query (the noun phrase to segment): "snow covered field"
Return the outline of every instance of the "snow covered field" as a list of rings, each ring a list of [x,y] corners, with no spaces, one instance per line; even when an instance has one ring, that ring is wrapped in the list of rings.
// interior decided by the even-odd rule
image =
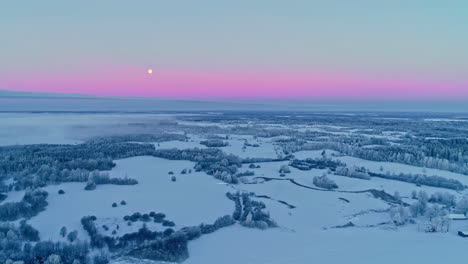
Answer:
[[[160,223],[137,221],[130,224],[122,217],[136,213],[147,214],[151,212],[166,214],[166,219],[175,222],[173,229],[212,223],[221,216],[233,214],[235,204],[225,196],[227,192],[249,193],[254,201],[263,201],[270,216],[278,225],[264,230],[242,226],[240,221],[188,242],[189,256],[184,262],[189,264],[232,263],[272,264],[333,263],[450,263],[462,260],[468,240],[456,235],[459,230],[468,230],[468,220],[452,221],[448,232],[425,232],[424,228],[430,221],[423,214],[398,226],[389,212],[399,206],[407,210],[418,200],[413,197],[414,192],[424,191],[429,198],[432,194],[445,193],[460,202],[466,194],[466,189],[456,190],[375,177],[366,180],[336,175],[331,168],[315,168],[304,170],[291,166],[291,158],[285,158],[288,153],[282,142],[294,139],[294,135],[262,137],[247,133],[227,133],[234,127],[248,128],[253,122],[245,119],[245,124],[224,124],[218,121],[197,122],[186,120],[178,121],[176,115],[121,114],[0,114],[0,145],[57,144],[79,144],[85,141],[84,135],[78,135],[77,131],[88,131],[93,136],[101,130],[104,136],[114,134],[116,126],[120,129],[118,134],[134,133],[135,128],[127,129],[130,123],[144,128],[142,135],[154,129],[187,136],[186,140],[168,140],[160,142],[126,142],[141,144],[149,143],[156,150],[217,149],[242,159],[249,158],[266,159],[260,162],[243,163],[235,173],[254,172],[248,175],[239,175],[237,184],[218,179],[206,170],[194,170],[200,160],[169,159],[145,155],[114,159],[116,166],[108,171],[111,178],[132,178],[139,182],[135,185],[98,184],[95,190],[83,190],[87,182],[65,182],[48,184],[41,188],[48,192],[46,209],[26,222],[39,231],[40,239],[66,242],[67,238],[60,235],[60,230],[63,226],[70,232],[76,230],[80,241],[91,239],[80,221],[83,216],[96,216],[97,229],[101,234],[115,238],[138,231],[144,224],[152,231],[162,232],[168,228]],[[349,167],[364,167],[369,173],[398,173],[433,175],[458,181],[468,186],[468,175],[435,168],[428,168],[388,161],[379,162],[346,155],[330,149],[313,150],[300,150],[292,152],[295,159],[304,160],[308,159],[321,160],[325,156],[332,161],[341,161]],[[337,137],[352,137],[364,130],[348,125],[290,125],[301,137],[306,131],[325,132]],[[383,135],[362,134],[359,140],[371,138],[387,140],[390,144],[400,144],[406,132],[389,133],[384,131]],[[22,189],[5,192],[7,196],[0,204],[20,202],[26,190]],[[316,185],[314,178],[323,175],[337,184],[337,188],[328,190]],[[122,257],[117,254],[111,263],[120,264],[143,263],[160,263],[148,260],[140,262],[136,258]],[[212,148],[199,143],[214,136],[219,137],[227,146]],[[401,206],[377,195],[395,197],[398,192]],[[289,127],[266,120],[263,125],[269,124],[273,128]],[[4,178],[4,184],[15,185],[17,178]],[[146,124],[166,119],[172,123],[163,123],[152,126]],[[289,165],[290,173],[280,173],[280,168]],[[458,207],[450,206],[444,210],[456,211]],[[176,131],[179,125],[188,131]],[[217,130],[203,130],[217,125]],[[315,142],[308,137],[304,142]],[[317,143],[324,139],[320,134]],[[19,225],[19,219],[12,222]]]
[[[189,226],[201,223],[211,223],[218,217],[232,212],[232,205],[229,200],[223,199],[226,191],[225,185],[219,185],[217,180],[202,173],[195,173],[182,175],[178,173],[185,168],[192,168],[194,163],[185,161],[169,161],[152,157],[137,157],[117,161],[117,166],[109,173],[113,177],[123,177],[127,175],[138,180],[139,184],[131,186],[100,185],[93,191],[83,191],[84,183],[63,183],[59,185],[49,186],[45,188],[49,193],[47,210],[30,220],[30,224],[34,226],[40,231],[41,239],[48,240],[60,240],[59,231],[63,225],[69,230],[79,230],[79,237],[83,238],[87,236],[81,226],[80,219],[86,215],[95,215],[99,219],[104,218],[113,224],[120,224],[121,228],[119,232],[125,234],[127,227],[122,217],[136,212],[147,213],[152,211],[165,213],[167,218],[175,222],[177,226]],[[176,183],[170,180],[169,171],[174,171],[177,178]],[[59,195],[57,190],[64,190],[65,194]],[[115,202],[120,205],[115,208],[110,205]],[[119,204],[123,199],[127,204],[123,206]]]

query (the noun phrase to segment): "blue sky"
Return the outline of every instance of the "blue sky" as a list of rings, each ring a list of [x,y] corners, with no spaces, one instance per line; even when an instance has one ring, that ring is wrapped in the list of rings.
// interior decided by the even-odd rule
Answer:
[[[103,75],[110,68],[117,68],[120,75],[124,69],[150,67],[163,71],[194,72],[211,73],[220,71],[229,72],[273,72],[270,77],[279,71],[302,76],[308,73],[338,76],[352,76],[356,79],[372,80],[373,84],[381,80],[384,84],[393,81],[443,83],[435,87],[456,86],[451,93],[457,94],[468,81],[468,6],[467,1],[322,1],[304,0],[290,1],[264,0],[250,1],[170,1],[148,0],[132,1],[112,0],[90,1],[5,1],[0,12],[0,30],[2,34],[2,48],[0,52],[0,88],[27,89],[26,85],[18,83],[18,78],[27,79],[32,83],[40,76],[41,81],[81,73],[80,77]],[[139,78],[129,74],[128,80]],[[39,87],[31,87],[35,90],[46,89]]]

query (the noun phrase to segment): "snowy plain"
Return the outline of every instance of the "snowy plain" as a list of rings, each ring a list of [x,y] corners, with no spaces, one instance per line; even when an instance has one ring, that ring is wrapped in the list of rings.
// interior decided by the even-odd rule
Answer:
[[[237,224],[204,236],[189,243],[190,257],[183,263],[192,264],[236,263],[269,264],[338,263],[450,263],[459,262],[468,244],[468,240],[457,236],[455,230],[468,228],[468,222],[454,223],[451,232],[429,234],[418,230],[416,225],[394,227],[388,214],[389,204],[367,193],[349,193],[340,191],[384,190],[389,193],[399,192],[406,201],[414,190],[423,190],[430,194],[443,191],[460,198],[466,193],[378,178],[363,180],[328,174],[338,185],[337,191],[319,191],[298,186],[286,180],[278,180],[241,183],[236,185],[226,184],[203,172],[179,173],[185,169],[193,169],[195,162],[165,159],[145,156],[115,160],[116,166],[109,173],[111,177],[123,178],[127,176],[138,180],[138,184],[133,186],[99,185],[92,191],[83,190],[85,183],[63,183],[43,188],[49,193],[47,209],[27,222],[38,229],[42,240],[65,241],[58,232],[63,225],[69,230],[77,230],[79,239],[88,240],[79,220],[86,215],[95,215],[100,225],[105,224],[111,228],[107,231],[100,228],[101,232],[108,234],[119,224],[118,235],[135,231],[140,225],[128,227],[121,217],[136,212],[148,213],[152,211],[165,213],[168,219],[174,221],[176,228],[214,222],[218,217],[233,213],[234,204],[225,197],[226,192],[245,191],[255,193],[266,206],[271,216],[278,224],[277,228],[262,230],[247,228]],[[128,123],[168,118],[172,120],[171,115],[123,114],[0,114],[0,145],[31,144],[77,144],[83,141],[73,130],[78,126],[124,125]],[[274,138],[255,138],[250,135],[229,135],[228,146],[219,148],[226,153],[245,158],[276,158],[283,154]],[[457,173],[396,163],[371,161],[348,156],[334,155],[339,153],[326,149],[328,157],[375,172],[383,171],[413,173],[424,173],[458,180],[468,186],[468,176]],[[157,149],[168,149],[207,148],[199,141],[206,139],[203,134],[189,134],[189,141],[167,141],[154,144]],[[250,169],[248,164],[244,164],[238,171],[253,170],[256,177],[282,178],[277,171],[289,161],[259,162],[260,168]],[[301,184],[313,187],[313,177],[327,174],[326,170],[313,169],[307,172],[292,168],[285,178],[292,179]],[[294,152],[297,159],[320,158],[322,150]],[[18,201],[23,197],[24,191],[11,191],[2,203]],[[332,132],[321,126],[314,131],[348,135],[353,132]],[[130,264],[137,260],[115,260],[115,264]],[[243,149],[245,142],[260,145]],[[338,228],[352,221],[355,227]],[[174,183],[170,178],[169,171],[173,172],[177,179]],[[152,223],[151,228],[160,231],[162,227]],[[215,123],[197,125],[223,125]],[[66,194],[57,194],[62,189]],[[127,205],[119,204],[124,199]],[[110,206],[116,201],[117,207]],[[184,125],[194,124],[185,121]]]

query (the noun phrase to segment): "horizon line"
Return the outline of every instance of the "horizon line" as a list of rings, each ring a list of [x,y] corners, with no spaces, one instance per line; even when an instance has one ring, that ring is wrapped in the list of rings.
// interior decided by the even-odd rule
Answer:
[[[163,96],[155,96],[151,95],[147,96],[131,95],[104,95],[89,93],[59,92],[48,92],[25,90],[0,89],[0,98],[48,98],[87,99],[145,99],[149,100],[153,99],[168,100],[208,101],[237,101],[252,102],[257,101],[280,102],[333,102],[348,103],[369,102],[403,102],[453,102],[468,101],[468,97],[461,96],[455,98],[453,97],[436,98],[428,97],[421,97],[417,98],[413,97],[388,97],[384,98],[376,96],[374,97],[355,97],[323,96],[292,96],[288,97],[272,96],[253,96],[249,97],[245,96]],[[13,93],[11,94],[1,94],[3,93]],[[27,96],[27,94],[31,94],[31,96]]]

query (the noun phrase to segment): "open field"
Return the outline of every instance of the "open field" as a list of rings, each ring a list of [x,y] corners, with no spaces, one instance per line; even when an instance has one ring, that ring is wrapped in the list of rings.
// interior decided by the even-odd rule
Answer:
[[[246,263],[308,263],[312,260],[324,263],[360,262],[367,263],[421,262],[426,263],[455,262],[468,244],[457,232],[468,230],[468,220],[451,220],[451,215],[468,213],[468,201],[465,197],[468,183],[468,144],[466,136],[468,123],[450,116],[434,119],[409,115],[403,120],[369,115],[343,116],[339,114],[294,116],[288,113],[269,115],[251,113],[181,114],[20,114],[2,114],[0,158],[2,201],[0,205],[0,216],[4,229],[19,229],[25,222],[39,233],[34,240],[17,230],[19,244],[52,241],[66,245],[91,244],[84,254],[89,256],[102,255],[117,264],[177,262],[192,263]],[[38,189],[46,192],[45,198],[30,208],[25,201],[27,195],[38,195]],[[75,232],[75,237],[71,240],[68,235]],[[442,122],[445,130],[438,129]]]

